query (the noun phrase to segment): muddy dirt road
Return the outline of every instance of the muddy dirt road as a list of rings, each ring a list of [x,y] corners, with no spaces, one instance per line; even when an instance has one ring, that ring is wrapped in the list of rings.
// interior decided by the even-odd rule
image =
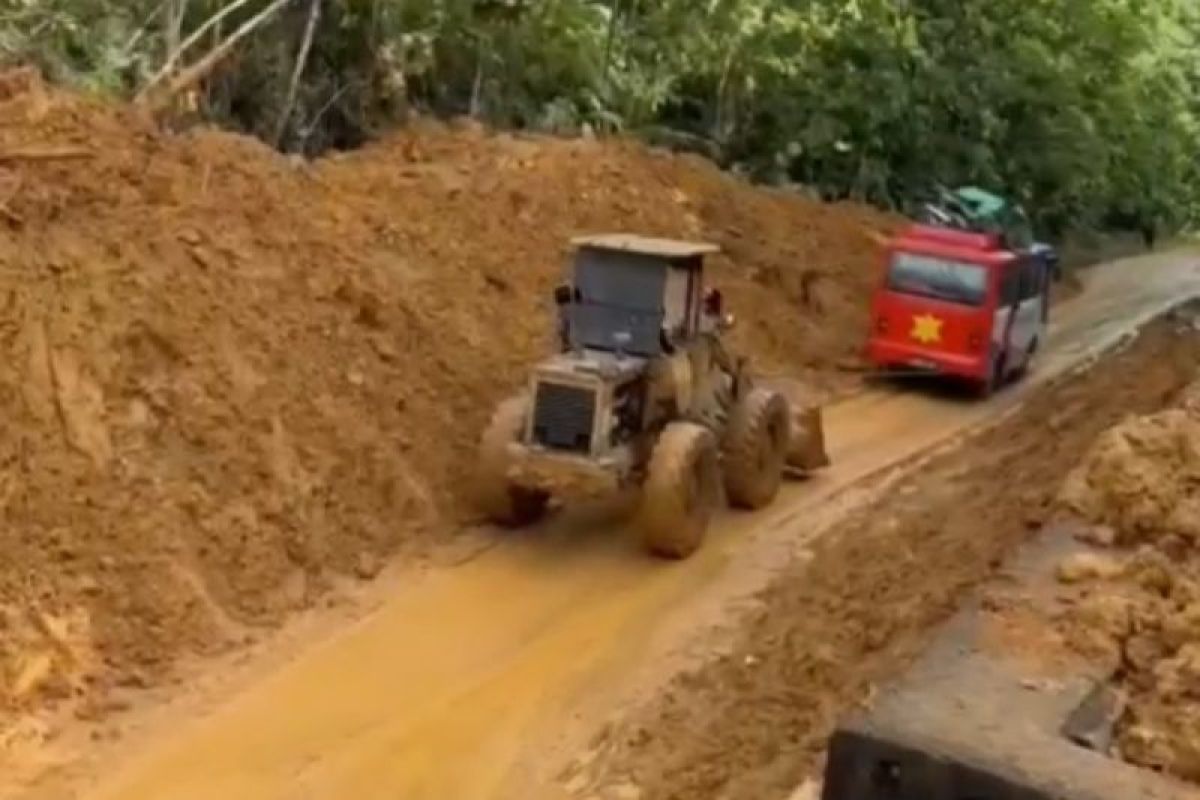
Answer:
[[[1154,321],[1088,368],[1031,391],[1020,410],[891,476],[884,486],[811,543],[811,557],[793,562],[775,575],[733,625],[730,642],[603,728],[573,762],[566,781],[576,800],[615,800],[635,794],[642,800],[791,800],[795,787],[819,776],[829,736],[840,719],[902,676],[968,596],[981,588],[990,605],[1022,607],[1007,565],[1014,551],[1064,512],[1055,500],[1062,482],[1101,433],[1123,419],[1173,406],[1196,377],[1200,359],[1199,306],[1191,303]],[[994,642],[1003,651],[1036,654],[1040,664],[1061,657],[1019,624]]]
[[[331,798],[429,800],[562,796],[552,781],[558,765],[579,747],[594,725],[689,659],[688,645],[715,628],[725,611],[805,553],[805,544],[870,493],[866,480],[1019,407],[1035,384],[1068,370],[1157,312],[1200,289],[1200,259],[1187,252],[1110,264],[1090,272],[1086,293],[1059,311],[1046,352],[1030,379],[985,404],[882,389],[865,392],[827,411],[827,437],[835,466],[812,482],[790,486],[772,509],[754,516],[728,514],[698,555],[682,565],[662,564],[645,558],[610,518],[573,519],[501,544],[466,564],[407,581],[382,609],[343,634],[311,650],[203,719],[165,722],[140,752],[128,752],[103,786],[77,796],[110,800],[276,799]]]

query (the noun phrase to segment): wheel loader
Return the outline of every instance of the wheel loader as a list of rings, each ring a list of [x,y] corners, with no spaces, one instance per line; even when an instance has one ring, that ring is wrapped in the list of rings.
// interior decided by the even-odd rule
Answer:
[[[761,384],[748,372],[745,360],[731,357],[722,338],[734,321],[725,311],[720,291],[704,287],[704,258],[719,251],[713,245],[611,233],[574,239],[570,280],[554,291],[559,315],[559,350],[533,369],[525,389],[499,405],[482,437],[478,461],[477,501],[486,516],[500,525],[517,526],[537,521],[552,497],[567,503],[640,486],[636,524],[646,546],[653,554],[677,560],[689,556],[701,543],[715,510],[725,498],[736,508],[759,509],[773,502],[785,471],[807,473],[828,465],[819,406]]]

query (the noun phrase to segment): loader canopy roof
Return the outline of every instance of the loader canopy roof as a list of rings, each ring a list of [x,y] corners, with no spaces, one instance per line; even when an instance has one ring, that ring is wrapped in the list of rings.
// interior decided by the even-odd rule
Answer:
[[[597,235],[578,237],[570,242],[577,248],[587,248],[634,253],[668,259],[689,259],[693,257],[717,253],[720,248],[711,244],[642,236],[631,234],[603,234]]]
[[[572,241],[576,251],[573,267],[574,300],[570,312],[571,343],[587,348],[612,351],[619,350],[635,355],[653,357],[662,353],[664,341],[689,336],[698,326],[703,256],[720,251],[714,245],[622,234],[580,237]]]

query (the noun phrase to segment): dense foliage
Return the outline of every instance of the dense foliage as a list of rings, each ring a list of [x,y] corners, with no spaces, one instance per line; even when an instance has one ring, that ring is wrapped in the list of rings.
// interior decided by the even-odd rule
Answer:
[[[898,208],[920,197],[936,183],[976,183],[1019,197],[1050,230],[1069,225],[1138,224],[1148,219],[1176,227],[1193,220],[1200,185],[1193,157],[1200,144],[1200,64],[1192,55],[1200,41],[1200,9],[1187,0],[0,0],[0,60],[34,60],[55,78],[100,91],[133,93],[160,76],[171,53],[223,8],[234,7],[177,59],[183,70],[270,6],[275,8],[195,85],[199,112],[262,136],[284,148],[311,152],[357,144],[414,109],[442,114],[471,114],[496,124],[562,131],[623,131],[703,151],[766,179],[803,183],[830,197],[857,197]]]

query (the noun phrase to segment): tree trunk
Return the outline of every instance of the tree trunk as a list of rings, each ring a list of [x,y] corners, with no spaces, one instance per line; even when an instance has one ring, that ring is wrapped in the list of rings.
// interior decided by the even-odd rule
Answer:
[[[481,38],[480,43],[476,56],[476,69],[469,104],[469,110],[468,114],[470,118],[474,119],[478,118],[480,110],[482,86],[484,67],[484,49]]]
[[[276,148],[280,147],[287,130],[287,126],[293,111],[301,78],[307,64],[320,16],[322,0],[310,0],[309,12],[302,40],[290,80],[282,112],[276,128],[275,139]]]
[[[165,49],[164,63],[168,63],[176,59],[180,49],[182,25],[187,10],[188,0],[167,0],[162,21],[164,33]]]
[[[610,7],[610,16],[607,28],[603,57],[603,69],[602,74],[604,83],[607,86],[610,74],[612,50],[617,28],[621,7],[621,0],[612,0]]]

